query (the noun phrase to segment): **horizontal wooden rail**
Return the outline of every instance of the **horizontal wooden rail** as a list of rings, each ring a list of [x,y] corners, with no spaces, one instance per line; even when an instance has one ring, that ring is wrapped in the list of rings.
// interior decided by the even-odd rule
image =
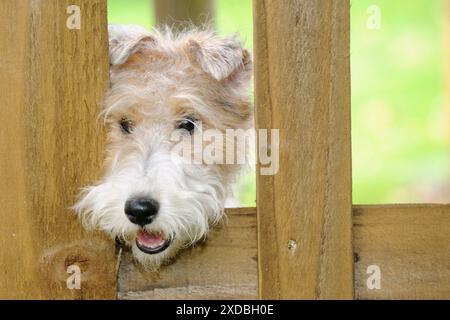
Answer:
[[[123,252],[118,281],[118,299],[257,299],[257,251],[256,208],[244,208],[242,209],[229,209],[227,213],[228,218],[224,225],[211,232],[206,245],[200,244],[193,248],[182,253],[174,264],[162,268],[159,273],[153,274],[141,272],[135,265],[129,252]]]
[[[422,299],[427,298],[450,299],[450,205],[385,205],[381,206],[353,206],[354,228],[355,278],[355,298],[360,299]],[[119,272],[119,299],[257,299],[256,208],[228,209],[228,222],[211,233],[206,246],[201,244],[183,253],[175,263],[164,268],[158,274],[146,274],[138,269],[133,262],[129,252],[124,252]],[[373,265],[378,266],[381,272],[381,289],[369,290],[366,285],[368,277],[367,268]],[[302,275],[291,275],[298,278]]]
[[[355,293],[357,299],[450,299],[450,205],[392,205],[390,206],[355,206],[353,210],[354,228],[355,282]],[[370,265],[379,266],[381,273],[381,289],[369,290],[366,285],[368,276],[367,269]]]

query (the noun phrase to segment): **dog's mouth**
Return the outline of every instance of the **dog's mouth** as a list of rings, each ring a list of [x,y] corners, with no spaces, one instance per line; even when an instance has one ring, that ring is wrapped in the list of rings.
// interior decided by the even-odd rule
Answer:
[[[136,244],[139,249],[143,252],[149,254],[156,254],[161,252],[168,248],[171,243],[171,238],[165,238],[163,234],[159,233],[155,233],[144,230],[140,230],[137,234],[136,240]]]

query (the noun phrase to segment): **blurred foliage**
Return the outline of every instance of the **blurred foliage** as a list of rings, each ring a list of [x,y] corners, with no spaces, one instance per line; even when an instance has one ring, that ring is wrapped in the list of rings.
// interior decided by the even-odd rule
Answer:
[[[447,128],[450,120],[445,111],[444,7],[444,0],[414,0],[413,2],[404,0],[354,0],[352,4],[351,54],[352,78],[353,199],[357,203],[410,202],[445,201],[436,196],[448,180],[450,163],[449,152],[450,148]],[[381,29],[371,31],[366,25],[368,17],[367,8],[371,5],[378,5],[381,10]]]
[[[443,188],[447,188],[450,175],[450,151],[448,128],[449,118],[445,111],[445,95],[444,22],[444,0],[353,0],[351,10],[352,119],[353,173],[353,199],[355,203],[370,203],[448,201],[448,194],[438,195]],[[252,47],[252,0],[217,0],[216,27],[221,34],[239,32],[247,47]],[[153,26],[152,0],[109,0],[109,23],[134,23],[149,27]],[[255,177],[252,173],[243,176],[235,191],[243,205],[255,206]],[[367,28],[367,21],[370,16],[367,10],[373,4],[381,9],[381,29],[375,30]]]
[[[108,0],[108,23],[121,24],[137,24],[149,28],[154,25],[153,6],[153,1],[147,0]]]

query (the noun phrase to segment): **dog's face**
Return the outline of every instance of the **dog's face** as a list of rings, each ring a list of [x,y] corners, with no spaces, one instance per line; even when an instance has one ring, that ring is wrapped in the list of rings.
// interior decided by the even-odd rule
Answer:
[[[177,253],[179,249],[193,243],[206,235],[210,225],[222,219],[225,196],[240,165],[193,163],[174,150],[180,141],[174,136],[191,142],[205,130],[212,129],[225,133],[225,129],[248,128],[253,117],[248,92],[251,76],[251,62],[250,55],[235,38],[221,38],[208,31],[189,31],[174,36],[169,30],[150,32],[136,26],[110,26],[111,87],[106,96],[104,114],[108,135],[107,144],[106,175],[97,185],[86,188],[75,208],[87,226],[96,227],[130,245],[136,259],[149,269],[155,269]],[[193,147],[192,154],[203,151]],[[224,147],[224,152],[235,152]]]

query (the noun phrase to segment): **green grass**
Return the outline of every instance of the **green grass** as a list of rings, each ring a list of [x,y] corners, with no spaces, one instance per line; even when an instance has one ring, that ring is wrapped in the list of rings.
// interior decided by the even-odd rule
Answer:
[[[419,190],[424,186],[435,188],[447,181],[450,174],[450,149],[447,130],[448,118],[444,112],[444,75],[443,24],[444,19],[443,0],[352,0],[351,16],[352,110],[353,181],[353,199],[355,203],[416,202],[430,201]],[[238,32],[248,47],[252,47],[252,0],[217,0],[216,25],[221,34]],[[149,27],[153,25],[152,0],[109,0],[109,23],[135,23]],[[253,173],[243,177],[236,189],[242,203],[251,206],[255,205],[255,178]],[[369,30],[366,25],[368,17],[366,10],[371,5],[378,5],[381,10],[381,30]]]

